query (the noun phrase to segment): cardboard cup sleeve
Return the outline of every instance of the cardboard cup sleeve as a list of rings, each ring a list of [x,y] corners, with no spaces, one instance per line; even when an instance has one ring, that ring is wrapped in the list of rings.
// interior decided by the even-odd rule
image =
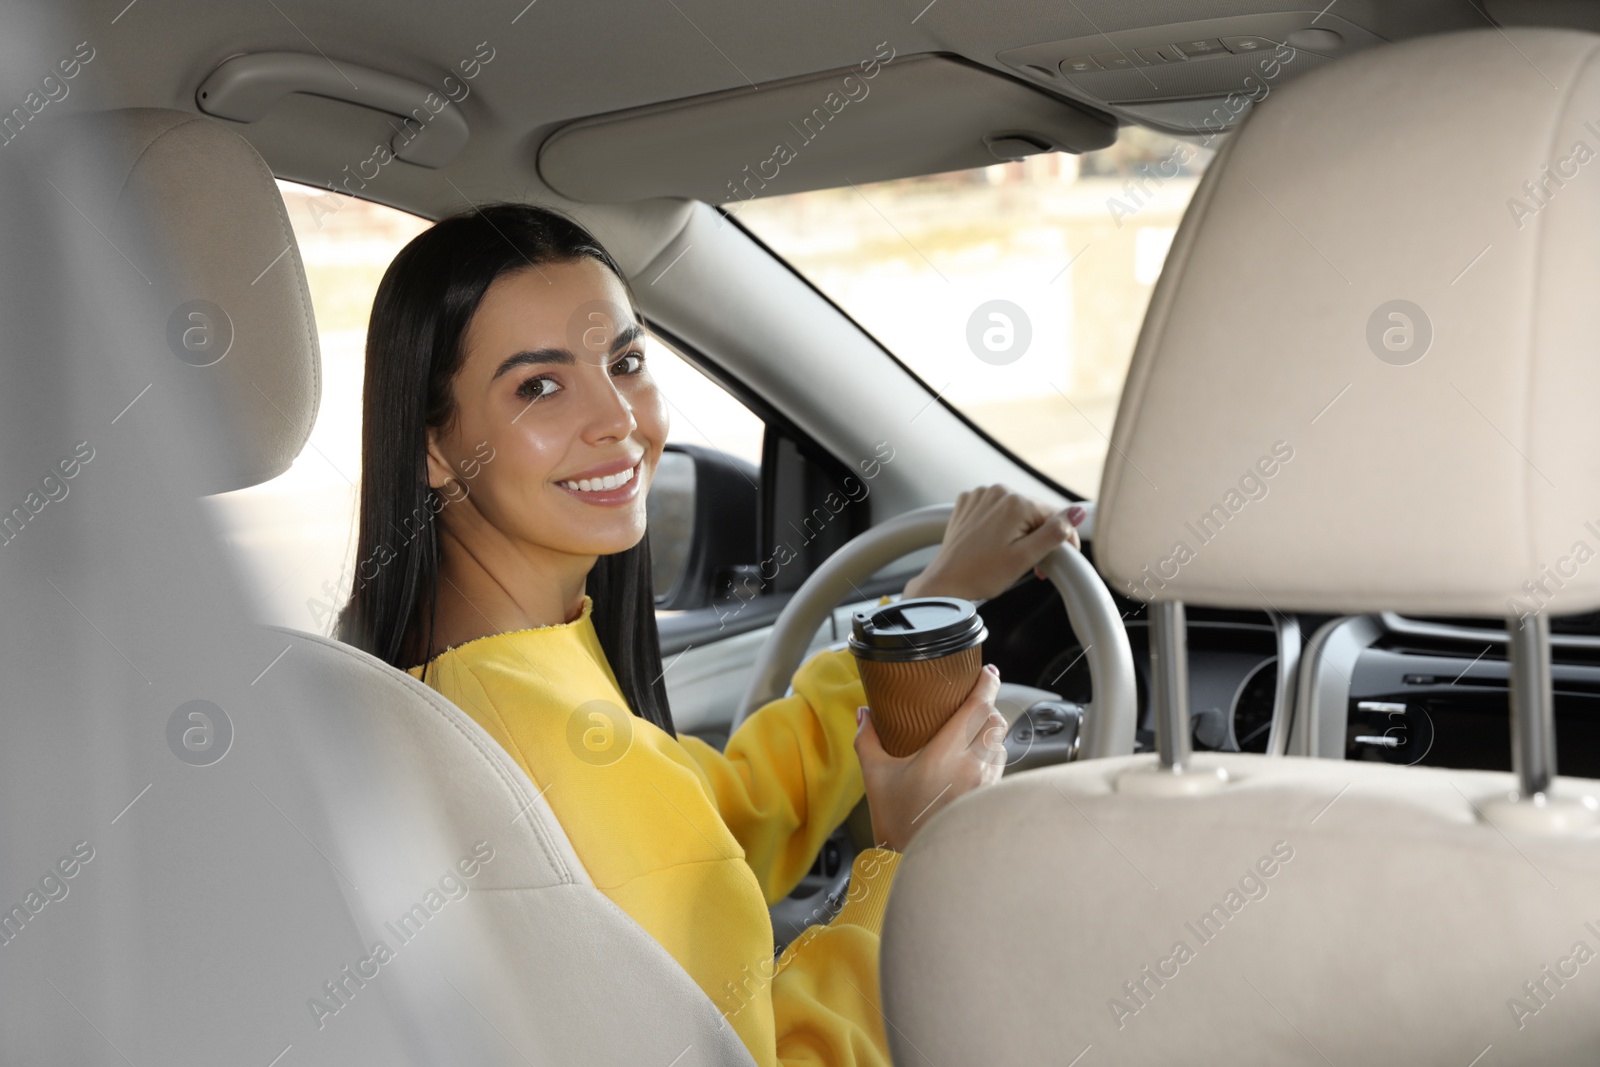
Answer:
[[[943,726],[964,701],[977,680],[982,667],[982,642],[966,649],[937,658],[905,662],[881,662],[858,657],[857,663],[873,724],[884,750],[896,758],[910,755],[921,749]]]

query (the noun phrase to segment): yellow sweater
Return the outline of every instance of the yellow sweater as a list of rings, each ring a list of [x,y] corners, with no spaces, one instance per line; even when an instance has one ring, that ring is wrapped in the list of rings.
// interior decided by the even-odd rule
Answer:
[[[597,888],[642,926],[680,963],[734,1028],[758,1064],[890,1065],[878,987],[879,929],[900,853],[873,847],[856,856],[846,902],[831,924],[809,926],[773,963],[773,932],[767,907],[794,889],[826,839],[865,794],[860,765],[854,752],[855,708],[866,703],[854,658],[848,651],[819,651],[795,673],[793,695],[768,703],[747,718],[721,752],[688,734],[677,738],[629,712],[594,628],[587,594],[579,618],[568,623],[489,636],[449,649],[430,662],[426,681],[482,725],[526,771],[554,812]]]

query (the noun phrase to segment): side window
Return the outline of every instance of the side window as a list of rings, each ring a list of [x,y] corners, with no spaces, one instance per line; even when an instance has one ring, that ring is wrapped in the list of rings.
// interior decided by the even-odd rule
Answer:
[[[307,445],[286,473],[261,485],[209,498],[209,508],[244,569],[244,576],[263,622],[327,634],[348,591],[355,550],[355,523],[360,475],[361,406],[365,335],[372,302],[385,268],[404,245],[432,223],[401,211],[316,188],[282,181],[278,183],[304,264],[319,333],[322,369],[322,401]]]
[[[737,577],[726,570],[755,560],[766,425],[763,420],[729,392],[655,335],[646,339],[646,361],[669,410],[670,425],[667,443],[647,500],[653,587],[661,618],[669,617],[687,609],[706,607],[719,588]]]
[[[871,523],[860,476],[756,398],[747,405],[657,337],[646,352],[673,419],[667,445],[648,500],[653,578],[664,652],[694,641],[703,643],[770,623],[787,598],[827,556]]]

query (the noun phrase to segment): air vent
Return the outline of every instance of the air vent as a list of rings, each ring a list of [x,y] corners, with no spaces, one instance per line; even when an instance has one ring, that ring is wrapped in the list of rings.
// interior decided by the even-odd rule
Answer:
[[[1348,759],[1469,769],[1506,770],[1511,769],[1507,642],[1503,621],[1484,618],[1420,618],[1386,614],[1380,617],[1385,631],[1361,653],[1350,672],[1344,756]],[[1560,774],[1600,777],[1600,638],[1571,634],[1552,639],[1552,674],[1557,734],[1560,740]]]

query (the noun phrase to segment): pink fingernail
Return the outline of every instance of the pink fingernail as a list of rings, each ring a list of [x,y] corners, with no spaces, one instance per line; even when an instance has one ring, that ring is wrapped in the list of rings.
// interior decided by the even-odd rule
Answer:
[[[984,664],[984,669],[998,679],[1000,674],[998,667],[992,663]]]
[[[857,723],[858,731],[862,728],[868,711],[867,706],[859,706],[857,710]]]
[[[1086,516],[1086,510],[1080,506],[1075,505],[1067,509],[1067,517],[1072,526],[1076,527],[1082,523]]]

